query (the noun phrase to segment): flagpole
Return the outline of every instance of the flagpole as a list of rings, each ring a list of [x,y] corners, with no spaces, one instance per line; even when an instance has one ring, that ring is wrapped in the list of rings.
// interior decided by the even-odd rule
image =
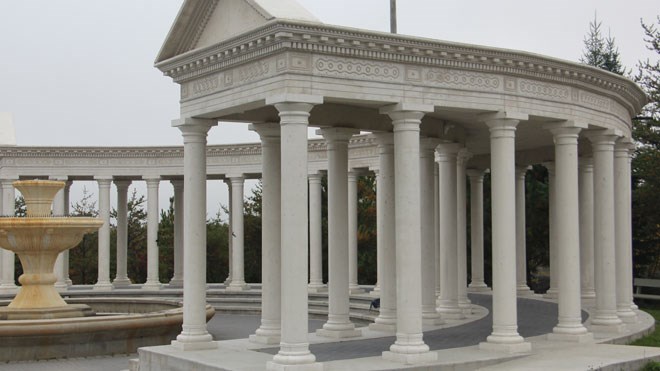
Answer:
[[[390,0],[390,25],[391,33],[396,34],[397,32],[397,27],[396,6],[396,0]]]

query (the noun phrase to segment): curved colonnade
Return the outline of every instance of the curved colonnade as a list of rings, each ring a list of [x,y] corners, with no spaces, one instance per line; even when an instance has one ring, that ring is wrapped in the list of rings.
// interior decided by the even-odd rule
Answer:
[[[67,165],[61,176],[94,176],[99,183],[101,215],[107,215],[109,181],[140,178],[148,181],[150,211],[159,179],[183,179],[183,244],[185,252],[183,263],[184,329],[171,346],[179,351],[218,349],[205,325],[205,199],[207,178],[230,179],[234,209],[241,200],[243,178],[263,176],[264,256],[261,326],[250,340],[281,346],[266,368],[273,370],[318,370],[322,368],[308,348],[308,240],[311,244],[311,290],[318,290],[318,170],[328,170],[329,244],[328,320],[316,335],[333,338],[349,338],[361,335],[348,316],[350,289],[355,290],[354,238],[352,168],[377,171],[378,245],[378,285],[382,308],[372,328],[396,332],[396,340],[382,357],[387,361],[408,364],[434,362],[438,357],[423,341],[422,326],[463,317],[470,309],[466,278],[466,175],[472,191],[471,224],[482,225],[482,174],[488,168],[491,174],[493,287],[492,332],[478,348],[511,353],[528,353],[532,347],[517,331],[516,296],[531,293],[524,280],[524,173],[530,164],[545,164],[550,172],[550,246],[551,288],[547,296],[557,298],[559,312],[556,325],[549,337],[552,341],[587,342],[598,332],[619,333],[638,316],[632,298],[632,272],[630,194],[631,118],[640,113],[647,96],[630,80],[595,68],[525,52],[402,36],[323,24],[292,0],[281,6],[258,0],[233,1],[201,0],[185,2],[156,60],[156,67],[180,86],[180,117],[171,123],[182,132],[183,149],[152,150],[145,158],[127,157],[117,160],[116,173],[104,170],[103,150],[96,150],[98,159]],[[261,137],[261,155],[258,146],[239,147],[238,157],[219,155],[232,147],[206,146],[206,133],[223,121],[247,122]],[[472,228],[473,289],[482,289],[481,228]],[[239,291],[245,289],[239,246],[232,246],[232,278],[227,290]],[[109,247],[102,236],[98,289],[111,287],[106,261]],[[588,329],[581,321],[581,297],[595,297],[595,307]],[[242,242],[242,213],[233,211],[231,221],[236,245]],[[27,166],[20,167],[20,174],[56,176],[52,167],[67,158],[49,158],[43,174],[27,174]],[[147,288],[157,287],[156,261],[150,258]],[[309,127],[318,127],[324,141],[307,141]],[[151,258],[157,250],[153,234],[149,236]],[[228,22],[231,17],[251,20],[243,23]],[[360,132],[370,132],[372,136],[353,138]],[[3,175],[10,157],[3,157]]]

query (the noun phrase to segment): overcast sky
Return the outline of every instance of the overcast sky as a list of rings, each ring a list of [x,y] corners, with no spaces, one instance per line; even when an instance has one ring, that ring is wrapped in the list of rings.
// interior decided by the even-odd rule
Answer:
[[[178,90],[175,84],[152,66],[155,57],[182,2],[176,0],[0,0],[0,111],[13,113],[18,145],[178,145],[182,143],[179,131],[170,127],[171,120],[178,117]],[[658,0],[498,0],[398,0],[398,32],[403,34],[522,50],[577,61],[583,48],[583,39],[596,12],[605,32],[615,37],[625,66],[634,67],[640,58],[654,57],[646,51],[639,19],[653,23],[660,12]],[[389,0],[298,0],[301,4],[325,23],[383,31],[389,31]],[[225,124],[211,130],[208,143],[224,143],[256,141],[257,137],[241,124]],[[161,193],[162,200],[170,196]]]

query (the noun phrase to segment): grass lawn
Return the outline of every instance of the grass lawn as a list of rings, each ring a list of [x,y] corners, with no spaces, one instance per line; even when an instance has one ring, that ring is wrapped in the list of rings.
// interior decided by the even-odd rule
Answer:
[[[660,347],[660,326],[656,326],[655,331],[652,333],[646,336],[631,343],[630,345],[647,346],[656,347]],[[660,319],[660,309],[655,309],[639,308],[650,314],[655,318],[657,324]]]

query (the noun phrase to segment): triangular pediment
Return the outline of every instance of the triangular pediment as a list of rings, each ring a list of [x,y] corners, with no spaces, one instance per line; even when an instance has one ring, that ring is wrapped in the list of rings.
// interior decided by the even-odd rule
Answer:
[[[157,63],[195,49],[199,49],[216,44],[260,26],[276,18],[315,22],[321,22],[295,0],[186,0],[183,4],[165,41],[156,60]]]

